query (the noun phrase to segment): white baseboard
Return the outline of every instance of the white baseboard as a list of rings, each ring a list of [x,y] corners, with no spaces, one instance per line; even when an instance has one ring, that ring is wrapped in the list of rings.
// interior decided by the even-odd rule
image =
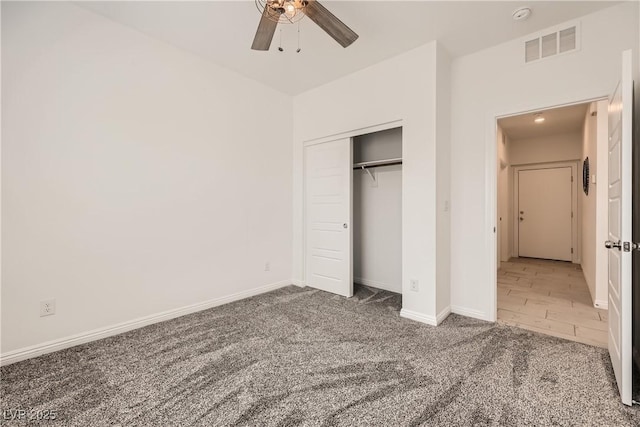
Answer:
[[[306,283],[304,281],[300,280],[293,279],[291,282],[294,285],[302,288],[306,287]]]
[[[451,308],[452,307],[448,306],[444,309],[439,313],[438,313],[436,317],[437,325],[439,325],[448,317],[451,312]]]
[[[595,300],[594,303],[594,307],[600,309],[608,310],[608,301],[606,300]]]
[[[110,326],[89,331],[59,339],[7,352],[0,355],[0,366],[8,365],[17,362],[89,342],[116,335],[146,326],[229,303],[240,300],[291,285],[291,281],[287,280],[258,287],[227,296],[147,316]]]
[[[492,317],[487,316],[487,313],[478,310],[470,309],[463,307],[459,306],[451,305],[451,312],[457,314],[464,316],[486,321],[493,321]]]
[[[397,293],[402,293],[402,288],[401,283],[398,287],[390,284],[376,281],[358,277],[354,277],[354,283],[362,284],[363,285],[372,287]]]
[[[587,285],[594,308],[608,310],[608,301],[607,299],[603,300],[599,300],[595,299],[593,292],[595,292],[595,288],[596,286],[591,284],[587,275],[585,273],[584,275],[585,280],[587,283]]]
[[[438,322],[436,316],[429,316],[424,314],[409,310],[403,308],[400,312],[401,317],[416,321],[427,324],[433,326],[437,326]]]

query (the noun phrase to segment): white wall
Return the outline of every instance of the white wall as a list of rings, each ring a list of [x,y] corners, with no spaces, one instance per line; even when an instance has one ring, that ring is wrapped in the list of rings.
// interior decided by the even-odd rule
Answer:
[[[537,137],[522,139],[510,139],[508,146],[510,165],[516,165],[577,160],[581,158],[582,152],[582,134],[579,130],[578,132],[565,133],[542,137]]]
[[[436,194],[436,121],[435,82],[436,43],[433,42],[294,97],[294,161],[293,276],[297,283],[304,283],[303,256],[303,146],[305,141],[351,132],[355,135],[365,133],[357,130],[373,126],[400,120],[403,128],[402,207],[402,271],[403,315],[413,314],[423,321],[434,322],[436,314],[436,208],[434,203]],[[419,280],[419,292],[411,291],[408,284],[411,279]]]
[[[581,186],[579,194],[579,201],[582,214],[581,226],[582,240],[582,260],[581,265],[593,302],[596,298],[596,249],[595,245],[597,221],[596,220],[597,214],[596,210],[597,206],[597,187],[591,180],[590,176],[589,195],[585,194]],[[580,171],[581,183],[584,171],[583,162],[585,158],[589,157],[589,174],[592,175],[597,175],[598,168],[597,147],[597,117],[590,114],[597,111],[597,102],[591,102],[585,116],[585,121],[583,127],[581,153]]]
[[[619,78],[622,51],[631,47],[638,55],[638,3],[628,2],[582,17],[582,43],[580,51],[528,64],[523,64],[522,44],[526,38],[512,41],[456,59],[452,62],[452,149],[451,202],[451,255],[451,297],[452,309],[462,314],[490,320],[495,320],[495,264],[496,244],[493,229],[496,224],[496,152],[495,117],[512,113],[531,111],[576,101],[592,99],[608,95]]]
[[[596,259],[595,292],[594,303],[597,307],[608,309],[608,250],[604,247],[604,243],[608,238],[608,189],[607,185],[608,179],[608,100],[602,100],[597,103],[597,170],[591,173],[592,177],[596,173],[596,184],[591,183],[591,189],[600,185],[601,192],[596,191],[597,198],[595,245]],[[638,78],[640,76],[636,76],[636,81],[640,81]]]
[[[608,119],[608,103],[606,99],[598,102],[592,102],[586,114],[583,132],[582,161],[585,157],[589,157],[590,173],[589,195],[585,195],[584,191],[580,191],[580,198],[582,217],[582,268],[593,301],[596,306],[603,308],[608,307],[607,290],[607,251],[603,244],[607,237],[608,220],[607,213],[607,197],[608,153],[607,149],[608,141],[607,133]],[[597,116],[592,116],[590,112],[597,112]],[[582,177],[582,162],[581,169],[580,177]],[[593,177],[597,178],[594,184]]]
[[[291,117],[292,98],[68,3],[2,3],[2,185],[3,257],[2,286],[2,355],[14,350],[253,289],[291,279],[291,128],[282,123],[275,127],[265,112],[276,111]],[[57,299],[57,314],[39,318],[39,300]],[[265,261],[270,261],[271,271],[265,272]]]
[[[508,147],[510,142],[507,133],[506,135],[498,124],[497,129],[497,154],[498,152],[497,167],[498,180],[497,199],[498,205],[497,210],[498,214],[497,241],[497,267],[500,268],[500,261],[508,261],[511,255],[511,210],[512,198],[509,189],[511,184],[509,179],[511,171],[509,153]]]

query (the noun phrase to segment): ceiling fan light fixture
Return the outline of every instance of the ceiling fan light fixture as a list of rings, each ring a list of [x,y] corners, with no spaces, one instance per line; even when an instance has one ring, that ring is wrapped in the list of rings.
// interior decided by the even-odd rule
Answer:
[[[254,0],[257,8],[263,16],[265,16],[270,20],[277,23],[293,23],[298,21],[304,17],[304,13],[300,13],[307,5],[308,2],[304,0]]]
[[[285,11],[285,15],[289,18],[293,18],[297,13],[297,10],[295,5],[293,1],[289,1],[287,2],[286,2],[284,7]]]

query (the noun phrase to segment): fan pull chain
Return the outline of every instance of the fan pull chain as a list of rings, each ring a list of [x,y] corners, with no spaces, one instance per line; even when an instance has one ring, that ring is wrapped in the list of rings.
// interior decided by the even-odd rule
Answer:
[[[280,29],[280,44],[278,48],[279,51],[281,52],[285,51],[284,50],[282,46],[282,29]]]
[[[298,22],[297,37],[298,35],[298,47],[296,51],[296,53],[300,53],[301,52],[300,41],[300,22]]]

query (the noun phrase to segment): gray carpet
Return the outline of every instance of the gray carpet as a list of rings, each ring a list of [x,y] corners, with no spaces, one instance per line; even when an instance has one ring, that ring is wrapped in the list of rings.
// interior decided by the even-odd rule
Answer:
[[[501,425],[640,426],[640,411],[620,405],[606,350],[454,315],[437,328],[399,318],[400,295],[361,286],[353,298],[347,299],[316,290],[291,287],[1,368],[1,410],[57,410],[57,420],[40,425],[98,426],[103,425],[149,426],[232,425],[271,426],[394,425]],[[2,425],[26,425],[4,420]]]

